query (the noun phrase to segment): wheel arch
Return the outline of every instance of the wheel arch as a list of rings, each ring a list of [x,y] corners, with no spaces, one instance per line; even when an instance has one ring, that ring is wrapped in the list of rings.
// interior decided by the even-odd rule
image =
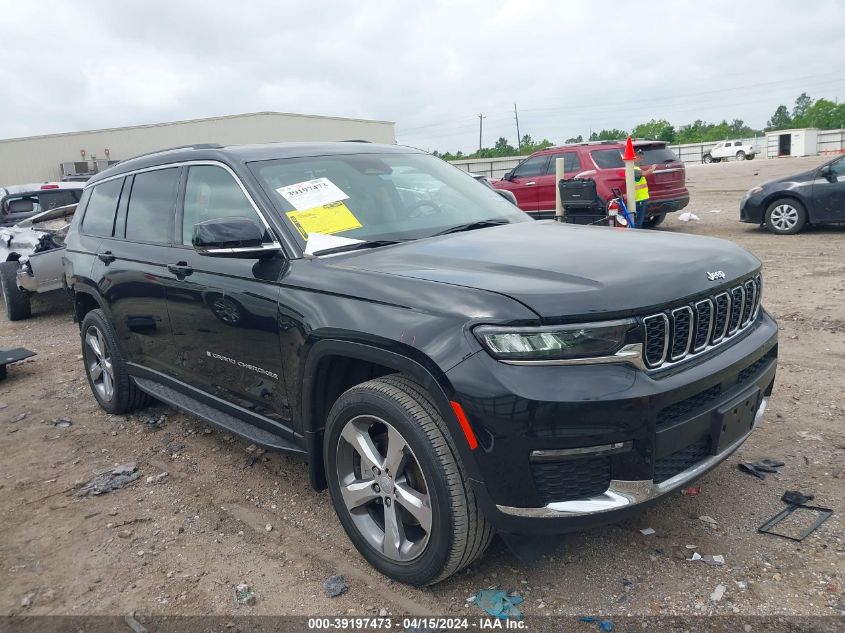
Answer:
[[[417,360],[391,350],[351,341],[335,340],[321,340],[310,349],[304,366],[300,398],[300,418],[305,439],[311,485],[318,490],[324,489],[326,485],[322,446],[326,416],[336,400],[346,389],[376,377],[393,373],[402,373],[409,376],[421,384],[432,397],[433,403],[446,423],[468,472],[474,477],[477,473],[466,442],[461,441],[463,436],[459,423],[451,407],[449,397],[453,390],[444,374],[425,366]]]
[[[770,193],[764,200],[761,206],[763,210],[761,222],[761,226],[765,224],[765,218],[770,205],[777,200],[782,199],[790,199],[799,203],[807,214],[807,224],[811,224],[814,219],[812,215],[813,210],[808,200],[796,192],[787,190]]]
[[[99,295],[83,287],[74,289],[73,294],[74,319],[80,326],[87,313],[95,309],[102,309],[107,319],[111,320],[111,314]]]

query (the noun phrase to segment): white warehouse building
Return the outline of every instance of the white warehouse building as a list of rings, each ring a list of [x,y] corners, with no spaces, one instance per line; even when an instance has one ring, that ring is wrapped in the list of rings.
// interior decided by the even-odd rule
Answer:
[[[395,143],[395,122],[272,112],[253,113],[116,128],[54,134],[0,140],[0,186],[89,176],[116,162],[148,152],[178,146],[205,143],[226,145],[294,141],[325,141],[358,140],[390,144]]]

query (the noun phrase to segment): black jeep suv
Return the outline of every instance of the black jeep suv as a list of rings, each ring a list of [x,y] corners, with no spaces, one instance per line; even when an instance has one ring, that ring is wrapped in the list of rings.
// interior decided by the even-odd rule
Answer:
[[[760,262],[730,242],[694,236],[627,231],[533,220],[470,176],[430,155],[409,148],[358,143],[183,147],[127,160],[89,180],[66,241],[65,282],[74,299],[87,375],[95,398],[107,412],[124,413],[154,397],[270,449],[305,456],[314,488],[328,487],[340,521],[360,553],[386,576],[417,585],[437,583],[478,558],[497,530],[515,543],[532,534],[562,532],[614,521],[703,475],[737,449],[761,419],[775,376],[778,326],[761,307]]]

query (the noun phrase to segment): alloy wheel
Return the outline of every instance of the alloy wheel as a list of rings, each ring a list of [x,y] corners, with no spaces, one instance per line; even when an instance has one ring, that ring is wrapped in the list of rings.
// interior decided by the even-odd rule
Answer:
[[[770,215],[770,221],[775,228],[780,231],[786,231],[790,230],[796,226],[799,220],[799,211],[794,207],[788,204],[780,204],[773,209]]]
[[[374,416],[364,415],[350,419],[344,426],[337,444],[337,477],[343,502],[356,528],[370,546],[390,560],[398,562],[408,562],[420,556],[428,543],[432,527],[432,515],[430,489],[418,461],[406,440],[397,429],[384,420]]]
[[[115,382],[114,377],[114,370],[110,352],[103,333],[98,327],[90,325],[85,334],[85,345],[86,351],[85,356],[86,368],[92,384],[97,393],[103,401],[111,401],[114,395]]]

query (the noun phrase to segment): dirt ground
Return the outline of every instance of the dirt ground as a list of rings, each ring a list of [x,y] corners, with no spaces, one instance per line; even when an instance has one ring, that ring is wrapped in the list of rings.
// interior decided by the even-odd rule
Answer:
[[[845,604],[845,228],[810,229],[796,236],[779,237],[738,221],[739,198],[754,184],[820,163],[821,157],[693,166],[687,172],[693,211],[701,221],[684,223],[673,216],[659,229],[727,238],[754,252],[764,263],[764,305],[781,322],[779,377],[763,424],[734,456],[702,480],[700,496],[673,495],[630,521],[561,538],[555,552],[530,566],[520,563],[498,538],[481,560],[454,577],[432,588],[416,589],[391,582],[371,569],[352,547],[335,516],[327,493],[310,490],[304,463],[284,456],[264,453],[163,405],[125,417],[109,417],[96,406],[82,371],[78,331],[63,296],[36,299],[34,319],[13,324],[0,317],[0,345],[29,347],[39,355],[11,368],[0,389],[0,614],[121,614],[131,610],[155,614],[260,614],[331,615],[424,614],[483,615],[466,600],[480,589],[497,586],[522,594],[526,615],[599,613],[609,615],[648,614],[838,615]],[[757,527],[783,507],[780,497],[786,489],[814,492],[818,504],[835,510],[831,519],[801,543],[757,533]],[[76,498],[72,492],[100,470],[136,461],[141,477],[128,487],[96,497]],[[759,480],[738,470],[737,463],[764,457],[784,460],[782,473]],[[333,574],[343,574],[350,590],[334,599],[324,596],[323,581]],[[254,606],[237,606],[232,590],[242,580],[257,594]],[[694,553],[725,556],[724,567],[686,561]],[[725,588],[721,600],[710,599],[719,584]],[[647,537],[639,531],[650,526],[656,533]]]

